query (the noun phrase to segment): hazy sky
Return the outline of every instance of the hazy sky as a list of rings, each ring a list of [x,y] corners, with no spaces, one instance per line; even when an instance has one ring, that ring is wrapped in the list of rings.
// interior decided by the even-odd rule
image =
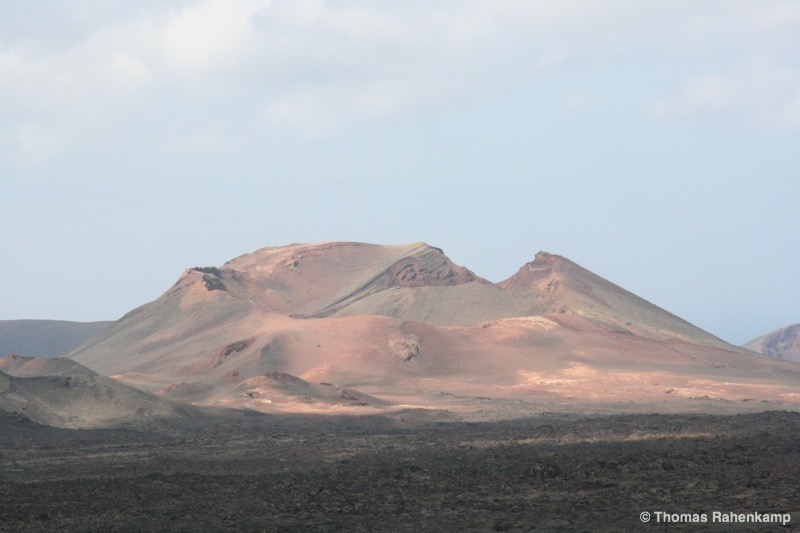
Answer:
[[[187,266],[214,265],[264,246],[331,240],[352,240],[391,244],[425,241],[443,249],[454,261],[495,282],[510,276],[540,249],[560,254],[735,344],[800,319],[800,1],[407,1],[235,0],[178,1],[0,0],[0,228],[2,239],[0,318],[113,319],[165,292]]]

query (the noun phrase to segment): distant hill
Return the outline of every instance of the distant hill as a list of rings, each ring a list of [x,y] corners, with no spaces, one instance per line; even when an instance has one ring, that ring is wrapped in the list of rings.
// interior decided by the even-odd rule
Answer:
[[[138,427],[161,420],[188,419],[195,413],[195,409],[138,390],[112,379],[97,374],[72,360],[64,358],[30,358],[12,355],[0,358],[0,411],[26,418],[43,425],[68,428],[89,428],[127,426]]]
[[[744,348],[779,359],[790,361],[800,362],[800,324],[793,324],[756,338],[743,345]]]
[[[535,403],[543,408],[568,402],[614,405],[671,405],[683,411],[703,402],[754,405],[799,397],[800,365],[758,355],[725,342],[559,255],[541,252],[508,280],[495,284],[454,263],[439,249],[423,243],[387,246],[345,241],[264,248],[217,266],[189,268],[161,297],[132,311],[69,355],[87,367],[148,391],[195,404],[248,408],[268,412],[378,412],[390,406],[481,411],[496,409],[504,412]]]
[[[81,345],[102,331],[113,322],[109,321],[87,322],[77,322],[53,320],[7,320],[0,322],[0,356],[10,354],[34,357],[56,357],[65,355]]]

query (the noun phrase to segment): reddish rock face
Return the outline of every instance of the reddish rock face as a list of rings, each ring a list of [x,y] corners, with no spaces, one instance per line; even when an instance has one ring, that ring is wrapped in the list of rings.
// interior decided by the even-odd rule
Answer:
[[[559,263],[565,259],[561,257],[547,252],[541,251],[536,254],[534,260],[522,266],[517,273],[508,279],[498,284],[507,289],[521,289],[530,288],[537,284],[540,280],[544,279],[558,270]]]
[[[447,258],[439,248],[430,248],[430,250],[417,256],[413,256],[402,259],[390,267],[389,272],[390,277],[395,281],[396,286],[410,288],[432,286],[456,286],[474,281],[478,278],[468,269],[456,265]]]

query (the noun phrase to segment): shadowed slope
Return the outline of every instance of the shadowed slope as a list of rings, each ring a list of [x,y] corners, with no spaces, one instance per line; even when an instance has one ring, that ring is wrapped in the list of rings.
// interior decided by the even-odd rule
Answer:
[[[114,380],[97,374],[71,360],[58,359],[25,358],[14,356],[0,359],[0,410],[12,413],[18,413],[40,424],[68,428],[87,428],[132,425],[138,426],[160,420],[190,417],[195,409],[183,406],[138,390]]]
[[[179,350],[183,347],[212,346],[218,343],[219,328],[226,325],[235,330],[237,323],[247,330],[247,322],[256,309],[248,295],[239,287],[235,280],[228,279],[229,273],[224,274],[216,269],[196,269],[186,270],[175,285],[157,300],[131,311],[100,334],[71,354],[74,359],[103,374],[114,374],[119,368],[134,369],[147,372],[152,368],[161,369],[165,363],[168,367],[171,360],[162,358],[164,350]]]

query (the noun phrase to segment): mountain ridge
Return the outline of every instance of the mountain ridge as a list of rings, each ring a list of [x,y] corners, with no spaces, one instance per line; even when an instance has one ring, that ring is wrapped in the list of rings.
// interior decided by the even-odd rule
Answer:
[[[0,356],[10,354],[34,357],[56,357],[65,355],[90,339],[112,323],[112,321],[81,322],[57,320],[22,319],[20,320],[6,320],[0,321]]]

